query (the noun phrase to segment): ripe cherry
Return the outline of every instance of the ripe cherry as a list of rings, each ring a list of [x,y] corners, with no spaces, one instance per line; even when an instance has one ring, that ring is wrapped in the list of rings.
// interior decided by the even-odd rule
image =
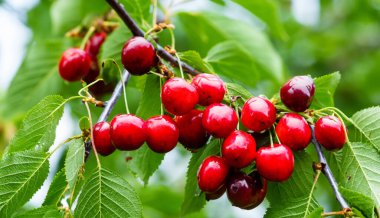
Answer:
[[[112,141],[116,148],[123,150],[135,150],[141,147],[144,143],[146,139],[146,130],[144,126],[144,121],[140,118],[134,115],[130,114],[122,114],[114,117],[111,122],[111,137]]]
[[[258,97],[253,97],[248,100],[244,105],[242,109],[241,120],[245,127],[256,132],[260,132],[269,128],[273,125],[276,119],[276,110],[273,104],[268,100],[264,98]]]
[[[188,113],[195,107],[198,102],[198,94],[195,88],[191,85],[181,78],[170,78],[163,86],[161,96],[162,102],[167,111],[175,115],[183,115]]]
[[[232,174],[227,183],[227,194],[228,198],[232,205],[238,207],[242,209],[252,209],[258,206],[264,199],[266,194],[267,188],[267,181],[263,178],[260,175],[257,171],[253,171],[251,174],[247,175],[245,173],[239,172]]]
[[[304,111],[310,107],[315,91],[315,87],[313,79],[309,76],[295,76],[283,85],[280,92],[281,99],[285,106],[292,110],[296,112],[300,112]]]
[[[101,46],[104,42],[107,36],[108,35],[104,32],[100,32],[93,34],[90,38],[86,44],[85,49],[90,55],[96,57],[98,54],[100,50]]]
[[[157,59],[155,50],[152,44],[143,37],[133,37],[126,42],[122,50],[121,59],[122,59],[122,63],[127,70],[133,75],[142,75],[148,72],[153,67],[157,65]]]
[[[286,146],[282,144],[273,144],[273,147],[270,146],[266,147],[262,147],[258,150],[256,160],[256,165],[257,169],[261,176],[271,181],[275,181],[279,182],[287,180],[292,174],[294,167],[294,157],[291,150]]]
[[[102,155],[105,156],[109,155],[114,152],[116,148],[113,145],[111,141],[110,128],[110,124],[107,122],[97,122],[93,128],[93,142],[95,146],[97,152]]]
[[[202,73],[204,74],[199,74],[194,77],[192,81],[192,84],[196,89],[199,95],[199,104],[203,106],[207,106],[213,103],[221,103],[226,92],[226,88],[223,82],[218,76],[210,74],[208,74]]]
[[[178,141],[179,133],[178,128],[176,124],[172,119],[172,118],[166,115],[162,115],[156,116],[150,118],[146,121],[145,126],[147,133],[147,143],[150,148],[154,151],[158,153],[165,153],[171,151],[176,145]]]
[[[230,166],[237,168],[243,168],[247,166],[253,162],[256,156],[256,143],[253,137],[249,134],[240,130],[236,130],[230,134],[224,141],[222,147],[222,151],[221,149],[222,156]]]
[[[226,191],[226,187],[223,183],[223,186],[216,191],[211,193],[205,193],[205,196],[207,201],[211,200],[215,200],[221,197]]]
[[[83,77],[87,75],[90,69],[91,63],[91,59],[89,54],[83,50],[76,48],[71,48],[67,50],[62,54],[59,64],[59,73],[62,78],[67,81],[71,82],[78,81]]]
[[[220,138],[227,137],[230,133],[234,131],[238,123],[238,117],[235,112],[232,108],[226,105],[219,103],[215,103],[208,106],[204,111],[202,120],[202,124],[206,130],[208,132],[215,137]]]
[[[208,140],[209,135],[206,131],[202,125],[202,121],[203,111],[198,110],[194,109],[187,114],[181,116],[177,116],[173,119],[176,121],[179,132],[179,141],[183,146],[189,150],[194,151],[204,146]]]
[[[333,116],[324,116],[326,117],[321,117],[315,124],[315,136],[317,140],[325,149],[330,150],[337,150],[341,149],[344,145],[346,141],[345,131],[345,127],[342,123],[337,117]]]
[[[300,150],[305,149],[308,145],[311,139],[311,130],[309,126],[304,118],[298,114],[294,113],[288,113],[281,118],[276,127],[276,132],[279,139],[281,143],[289,147],[294,150]]]
[[[225,181],[229,172],[229,167],[225,161],[222,157],[214,156],[210,156],[205,159],[204,160],[200,166],[197,176],[199,189],[206,193],[214,193],[218,191],[225,183]]]

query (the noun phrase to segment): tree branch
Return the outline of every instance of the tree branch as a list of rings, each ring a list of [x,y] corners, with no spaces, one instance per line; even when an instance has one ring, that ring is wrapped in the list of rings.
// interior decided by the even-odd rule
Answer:
[[[343,210],[351,210],[349,205],[343,197],[339,191],[337,183],[331,170],[322,151],[321,145],[317,142],[316,137],[315,139],[314,125],[310,125],[310,127],[312,131],[312,142],[314,145],[316,149],[318,156],[319,162],[323,165],[322,167],[322,171],[323,173],[327,178],[332,188],[337,199]]]

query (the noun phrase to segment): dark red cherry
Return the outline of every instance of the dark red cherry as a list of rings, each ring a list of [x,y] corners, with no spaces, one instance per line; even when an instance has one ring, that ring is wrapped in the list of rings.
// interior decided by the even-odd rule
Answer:
[[[203,111],[197,110],[195,109],[184,115],[180,116],[177,116],[173,119],[176,121],[179,132],[179,141],[187,150],[195,151],[200,148],[204,146],[208,140],[209,135],[206,131],[202,125],[202,121]]]
[[[213,103],[221,103],[226,92],[226,88],[222,80],[217,76],[212,74],[207,74],[203,73],[195,76],[192,81],[192,84],[196,89],[199,95],[199,104],[203,106],[207,106]]]
[[[191,84],[187,83],[184,79],[180,78],[170,78],[163,86],[161,96],[162,102],[166,110],[171,113],[175,115],[183,115],[189,113],[195,107],[198,102],[198,94],[195,88]]]
[[[304,111],[309,108],[312,102],[315,91],[315,87],[313,79],[309,76],[295,76],[283,85],[280,91],[281,99],[285,106],[292,110],[296,112],[300,112]]]
[[[157,58],[155,50],[152,44],[144,38],[136,36],[130,39],[126,42],[122,50],[121,58],[123,66],[133,75],[142,75],[148,72],[152,67],[156,66],[157,62]]]
[[[266,195],[267,187],[267,181],[263,178],[260,175],[257,171],[253,171],[251,174],[247,175],[241,172],[237,172],[231,175],[227,183],[227,194],[228,198],[232,205],[238,207],[242,209],[252,209],[258,206],[264,199]]]
[[[111,137],[112,141],[116,148],[120,150],[135,150],[141,147],[144,143],[146,139],[146,130],[144,124],[145,122],[140,118],[134,115],[130,114],[122,114],[114,117],[111,122]]]
[[[223,186],[216,191],[211,193],[205,193],[205,196],[207,201],[214,200],[215,200],[221,197],[226,191],[226,187],[223,183]]]
[[[86,44],[85,49],[90,55],[96,57],[98,54],[100,50],[101,46],[104,42],[107,36],[108,35],[104,32],[100,32],[93,34],[90,38]]]
[[[253,137],[249,134],[240,130],[236,130],[230,134],[224,141],[221,150],[222,156],[230,166],[237,168],[243,168],[251,164],[254,160],[256,156],[256,143]]]
[[[59,73],[62,78],[67,81],[72,82],[81,80],[81,78],[87,75],[90,69],[91,63],[91,59],[89,54],[83,50],[76,48],[71,48],[67,50],[62,54],[59,64]]]
[[[222,138],[226,137],[235,130],[238,123],[238,117],[235,111],[230,107],[226,105],[219,103],[215,103],[208,106],[205,110],[203,114],[202,123],[203,127],[212,135],[217,138]]]
[[[283,116],[278,123],[276,127],[276,133],[281,143],[289,147],[294,150],[301,150],[306,148],[310,142],[311,138],[311,130],[309,126],[304,118],[298,114],[294,113],[288,113]]]
[[[257,169],[261,176],[267,179],[267,180],[281,182],[287,180],[292,174],[294,167],[294,157],[290,148],[282,144],[273,144],[273,147],[270,146],[266,147],[262,147],[258,150],[256,160],[256,165]]]
[[[342,123],[337,117],[333,116],[324,116],[326,117],[321,117],[315,124],[315,136],[318,142],[326,149],[331,151],[333,150],[337,150],[341,149],[344,145],[346,141],[345,131],[345,127]]]
[[[253,97],[248,100],[244,105],[242,109],[241,118],[243,125],[247,128],[256,132],[260,132],[264,130],[269,129],[274,123],[276,119],[276,110],[273,104],[268,100],[264,98],[258,97]]]
[[[158,153],[165,153],[171,151],[176,145],[178,141],[179,136],[179,132],[178,128],[176,124],[171,117],[164,115],[155,116],[148,119],[145,124],[146,129],[147,133],[147,143],[150,148],[154,151]]]
[[[113,145],[111,141],[110,128],[110,124],[106,122],[97,122],[93,128],[93,142],[95,146],[97,152],[102,155],[105,156],[109,155],[114,152],[116,148]]]
[[[198,171],[197,177],[200,190],[206,193],[214,193],[218,191],[225,183],[225,181],[229,172],[229,167],[225,161],[222,157],[214,156],[208,156],[202,163]]]

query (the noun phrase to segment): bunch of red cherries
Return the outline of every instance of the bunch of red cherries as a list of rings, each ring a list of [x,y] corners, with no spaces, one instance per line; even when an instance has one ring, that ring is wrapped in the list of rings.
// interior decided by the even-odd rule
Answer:
[[[198,171],[198,185],[208,200],[217,199],[226,192],[229,200],[233,205],[243,209],[253,209],[262,202],[266,195],[267,181],[281,182],[287,180],[292,174],[294,167],[294,159],[292,150],[297,151],[305,149],[310,142],[312,135],[311,129],[302,112],[308,109],[312,102],[315,91],[314,80],[308,76],[296,76],[283,85],[280,92],[280,96],[284,105],[293,112],[289,111],[278,113],[274,104],[264,97],[253,97],[246,101],[242,108],[230,106],[222,103],[225,95],[229,96],[226,87],[222,80],[217,76],[212,74],[197,74],[189,84],[184,78],[170,78],[164,84],[161,91],[161,97],[162,103],[168,113],[175,116],[163,115],[154,116],[145,121],[132,114],[121,114],[114,117],[111,122],[98,122],[93,129],[93,141],[97,152],[105,156],[111,154],[116,149],[129,151],[138,149],[146,142],[150,149],[159,153],[165,153],[171,151],[179,142],[187,149],[194,152],[206,145],[210,137],[222,139],[220,156],[210,156],[204,159]],[[133,75],[142,75],[148,73],[158,62],[155,49],[151,43],[142,37],[133,37],[124,44],[121,56],[124,67]],[[342,149],[346,139],[346,129],[341,120],[334,116],[324,116],[319,118],[315,124],[315,136],[318,142],[328,150]],[[89,67],[89,61],[84,51],[70,49],[63,54],[60,65],[60,74],[65,80],[73,81],[84,77]],[[253,136],[258,133],[269,132],[271,136],[272,128],[277,138],[277,143],[272,142],[267,146],[258,147]],[[246,131],[236,130],[239,123],[239,118]]]

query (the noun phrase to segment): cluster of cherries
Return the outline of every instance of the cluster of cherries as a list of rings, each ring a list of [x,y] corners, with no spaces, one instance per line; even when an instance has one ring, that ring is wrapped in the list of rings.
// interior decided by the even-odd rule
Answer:
[[[198,171],[198,185],[201,191],[205,193],[208,200],[220,198],[227,190],[227,195],[232,205],[245,209],[252,209],[261,203],[266,196],[267,181],[281,182],[287,180],[292,174],[294,167],[294,159],[292,150],[297,151],[305,149],[311,141],[312,133],[308,123],[303,116],[307,113],[302,113],[310,107],[315,91],[314,80],[308,76],[296,76],[283,85],[280,92],[282,103],[293,112],[278,113],[274,104],[269,100],[263,97],[253,97],[246,101],[241,109],[235,110],[222,102],[227,91],[224,83],[218,76],[211,74],[199,74],[194,77],[190,83],[181,78],[170,78],[164,84],[161,91],[161,101],[167,112],[174,116],[164,115],[154,116],[145,121],[132,114],[123,114],[115,116],[110,123],[106,122],[98,122],[93,129],[93,141],[98,153],[105,156],[111,154],[116,149],[129,151],[138,149],[146,142],[150,149],[159,153],[165,153],[171,151],[179,142],[187,149],[193,152],[206,145],[210,137],[222,139],[221,156],[212,155],[204,159]],[[142,37],[133,37],[125,43],[121,55],[123,66],[133,75],[142,75],[148,73],[151,68],[156,66],[158,62],[155,49],[151,43]],[[319,118],[315,124],[315,136],[318,142],[328,150],[342,149],[346,139],[344,124],[336,116],[325,116]],[[87,55],[91,49],[84,51],[76,49],[70,49],[63,54],[60,65],[60,74],[65,80],[72,81],[85,77],[90,65],[90,60]],[[267,146],[258,147],[253,136],[271,130],[273,126],[278,139],[276,144],[272,142]],[[239,115],[241,123],[248,131],[236,130],[239,123]],[[92,53],[97,54],[98,50],[93,49]]]

